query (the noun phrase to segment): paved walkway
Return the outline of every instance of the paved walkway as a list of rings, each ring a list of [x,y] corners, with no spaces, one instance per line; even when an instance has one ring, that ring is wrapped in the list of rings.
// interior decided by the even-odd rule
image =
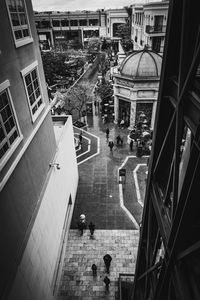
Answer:
[[[139,171],[142,167],[145,172],[147,158],[144,157],[140,158],[135,157],[135,150],[131,152],[127,143],[127,135],[129,131],[126,129],[119,129],[114,123],[104,124],[97,110],[95,115],[88,118],[88,126],[87,131],[82,131],[83,135],[83,144],[81,149],[77,150],[77,159],[79,171],[79,181],[74,210],[68,239],[65,243],[65,252],[60,283],[58,299],[88,300],[99,299],[117,299],[118,291],[118,283],[119,273],[134,273],[139,235],[138,224],[140,223],[142,215],[142,203],[144,196],[144,188],[140,185],[142,181],[135,182]],[[81,237],[77,229],[77,222],[81,213],[86,214],[86,220],[88,224],[91,220],[96,226],[94,239],[90,239],[90,235],[87,229]],[[103,280],[106,275],[104,266],[103,257],[108,252],[112,257],[111,267],[109,277],[111,281],[109,292],[106,292]],[[112,152],[109,149],[105,131],[108,126],[110,130],[110,134],[109,138],[115,142],[115,146]],[[123,186],[119,177],[119,169],[123,167],[126,171],[126,182]],[[116,146],[116,138],[119,133],[124,142],[122,146]],[[94,262],[97,266],[97,276],[93,278],[91,267]],[[75,137],[78,137],[80,129],[74,128]]]
[[[118,299],[118,281],[119,273],[134,273],[135,269],[135,263],[137,255],[137,247],[139,235],[139,230],[96,230],[94,234],[94,239],[90,238],[89,230],[86,230],[81,238],[76,230],[71,230],[68,239],[66,250],[66,254],[63,267],[63,274],[60,288],[59,299],[76,300],[86,300],[109,299],[111,300]],[[112,258],[109,275],[106,272],[103,256],[107,253],[112,256]],[[105,285],[103,280],[107,275],[110,280],[109,292],[106,292]],[[94,262],[97,266],[97,275],[93,276],[91,267]]]

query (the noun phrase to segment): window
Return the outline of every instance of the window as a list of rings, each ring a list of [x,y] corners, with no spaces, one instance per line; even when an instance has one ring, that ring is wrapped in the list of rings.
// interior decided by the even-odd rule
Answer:
[[[61,26],[65,26],[63,27],[68,26],[69,26],[69,21],[65,19],[66,20],[61,20]]]
[[[27,94],[29,106],[33,122],[34,122],[44,107],[44,103],[42,98],[40,84],[38,73],[37,64],[37,62],[35,62],[26,68],[21,72],[24,79],[24,82]]]
[[[81,26],[87,26],[87,20],[83,19],[85,20],[79,20],[80,27]]]
[[[23,46],[25,44],[32,42],[33,40],[31,36],[30,29],[28,21],[26,8],[25,5],[24,0],[7,0],[7,5],[9,13],[10,20],[14,38],[16,46],[17,47]]]
[[[76,20],[70,20],[70,26],[78,26],[78,21]]]
[[[60,27],[60,21],[58,20],[53,20],[52,23],[53,26],[56,27]]]
[[[9,89],[10,84],[8,80],[7,79],[4,83],[0,84],[0,170],[1,170],[14,150],[15,150],[22,138],[22,136],[18,125],[17,120],[12,103],[10,94]]]

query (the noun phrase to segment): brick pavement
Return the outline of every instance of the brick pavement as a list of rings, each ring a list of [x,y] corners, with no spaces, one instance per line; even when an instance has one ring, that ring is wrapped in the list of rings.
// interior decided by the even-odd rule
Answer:
[[[70,232],[66,249],[66,253],[63,268],[63,272],[58,299],[77,300],[87,300],[106,299],[113,300],[118,298],[118,281],[119,273],[134,273],[135,269],[135,264],[137,253],[137,247],[139,235],[139,230],[95,230],[94,235],[94,239],[90,238],[89,230],[86,230],[82,237],[77,230],[70,230]],[[110,269],[110,273],[106,274],[105,265],[102,257],[108,252],[112,257]],[[105,285],[103,281],[106,275],[108,276],[111,282],[109,288],[109,292],[106,292]],[[97,266],[97,275],[94,277],[92,273],[91,267],[94,262]]]

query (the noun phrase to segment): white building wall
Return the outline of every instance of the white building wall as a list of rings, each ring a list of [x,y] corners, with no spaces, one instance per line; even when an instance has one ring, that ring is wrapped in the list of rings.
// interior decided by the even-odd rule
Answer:
[[[65,125],[60,141],[58,145],[58,150],[55,159],[60,165],[60,171],[55,167],[50,168],[48,181],[42,197],[41,204],[38,212],[20,264],[18,270],[9,298],[9,300],[14,300],[18,299],[25,300],[49,300],[54,299],[52,294],[53,290],[53,279],[61,241],[61,237],[70,194],[71,194],[72,204],[71,210],[68,219],[66,230],[66,236],[68,233],[72,216],[78,181],[78,173],[75,150],[71,116],[70,115]]]

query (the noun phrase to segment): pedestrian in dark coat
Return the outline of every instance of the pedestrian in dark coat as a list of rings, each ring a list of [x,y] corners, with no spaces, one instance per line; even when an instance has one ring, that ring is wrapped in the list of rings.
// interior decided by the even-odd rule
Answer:
[[[96,276],[97,272],[97,267],[94,263],[91,268],[93,273],[93,276]]]
[[[88,226],[90,231],[91,236],[93,236],[95,228],[95,223],[94,225],[91,221]]]
[[[119,134],[116,138],[117,142],[117,144],[118,146],[121,140],[121,138]]]
[[[83,234],[83,230],[87,228],[86,218],[84,214],[81,214],[79,220],[77,224],[78,226],[79,231],[80,229],[81,237]]]
[[[134,150],[133,149],[133,140],[131,138],[130,145],[130,151]]]
[[[109,128],[107,128],[106,131],[106,137],[108,140],[109,136]]]
[[[108,254],[106,254],[103,258],[106,268],[107,273],[109,273],[110,263],[111,265],[112,257]]]
[[[111,152],[112,150],[114,146],[114,145],[113,141],[109,141],[109,144],[108,145],[110,149]]]
[[[110,280],[107,276],[104,278],[104,282],[106,286],[106,289],[108,292],[109,288]]]

